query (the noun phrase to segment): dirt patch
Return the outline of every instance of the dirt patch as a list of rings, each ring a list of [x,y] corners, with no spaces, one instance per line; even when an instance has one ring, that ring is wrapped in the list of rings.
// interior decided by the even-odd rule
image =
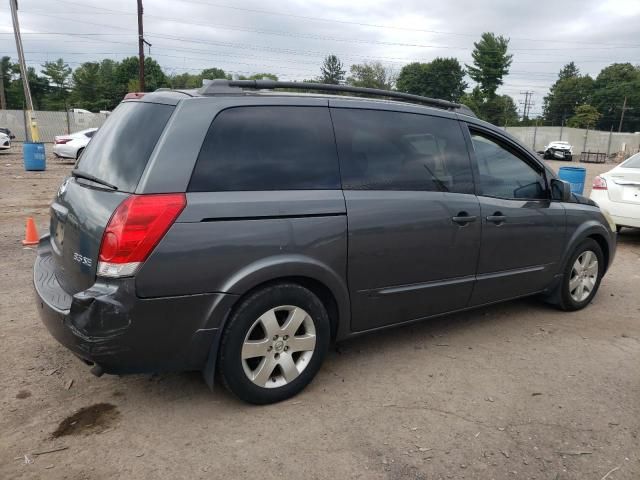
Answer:
[[[26,390],[21,390],[16,394],[16,398],[21,399],[25,399],[31,396],[31,392]]]
[[[640,294],[640,230],[624,229],[618,237],[617,255],[591,306],[579,312],[560,312],[534,299],[519,300],[352,339],[330,352],[317,377],[299,396],[279,404],[256,408],[244,405],[217,385],[212,394],[198,373],[93,377],[85,365],[52,337],[39,319],[33,296],[33,267],[36,250],[22,248],[26,216],[33,216],[42,235],[49,230],[49,202],[72,167],[48,157],[47,172],[24,172],[20,147],[14,147],[15,153],[0,156],[0,430],[0,479],[28,479],[65,480],[128,478],[147,480],[182,478],[232,479],[257,478],[266,480],[288,478],[391,480],[429,479],[572,480],[599,479],[640,480]],[[71,425],[78,417],[65,421],[61,439],[48,437],[62,419],[89,405],[103,402],[117,405],[102,412],[100,420]],[[594,177],[614,165],[587,164],[586,194]],[[32,393],[28,399],[15,398],[22,389]],[[23,456],[29,451],[34,464],[26,465]],[[554,169],[575,163],[549,162]],[[281,432],[274,447],[274,424]],[[34,454],[67,446],[54,454]],[[75,379],[71,389],[64,388],[67,380]],[[13,180],[16,175],[30,178],[24,181]],[[295,452],[294,460],[282,452]]]
[[[58,438],[62,436],[95,433],[99,433],[107,429],[120,415],[118,410],[114,405],[106,403],[99,403],[86,407],[82,408],[72,415],[63,420],[52,434],[52,438]]]

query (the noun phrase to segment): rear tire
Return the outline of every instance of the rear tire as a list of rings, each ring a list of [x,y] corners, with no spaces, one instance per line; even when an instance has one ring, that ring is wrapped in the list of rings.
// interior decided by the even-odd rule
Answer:
[[[595,240],[588,238],[581,242],[576,248],[564,269],[562,282],[559,286],[560,290],[558,308],[567,311],[575,311],[584,308],[591,302],[598,290],[605,269],[604,256],[601,247]]]
[[[282,401],[300,392],[310,383],[319,369],[326,355],[330,340],[330,321],[325,307],[316,295],[302,286],[291,283],[282,283],[259,289],[242,301],[229,320],[222,337],[219,356],[219,372],[225,386],[240,399],[253,404],[267,404]]]

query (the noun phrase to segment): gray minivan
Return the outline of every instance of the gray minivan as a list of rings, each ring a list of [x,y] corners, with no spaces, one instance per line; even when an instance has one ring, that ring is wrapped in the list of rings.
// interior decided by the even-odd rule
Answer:
[[[534,154],[503,131],[477,119],[460,105],[406,94],[341,86],[262,81],[215,81],[196,91],[158,91],[121,104],[96,134],[52,202],[50,232],[41,239],[33,272],[40,316],[54,337],[92,367],[93,374],[200,370],[211,387],[216,371],[228,389],[245,401],[261,404],[283,400],[302,390],[318,372],[330,343],[363,333],[520,297],[537,294],[566,311],[584,308],[592,299],[615,253],[615,235],[605,214],[590,200],[573,194]],[[323,91],[361,95],[325,95]]]

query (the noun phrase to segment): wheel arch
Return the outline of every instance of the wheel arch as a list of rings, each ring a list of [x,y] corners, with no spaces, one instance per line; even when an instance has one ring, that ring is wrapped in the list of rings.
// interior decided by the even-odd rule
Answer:
[[[220,343],[227,321],[245,298],[258,290],[277,283],[294,283],[304,286],[318,296],[325,306],[331,322],[331,341],[347,336],[350,329],[350,301],[347,287],[343,279],[329,267],[313,259],[297,255],[293,256],[286,255],[280,258],[272,258],[263,260],[247,266],[236,273],[225,284],[224,291],[233,294],[234,302],[230,305],[225,306],[225,311],[212,314],[217,318],[217,331],[203,373],[204,378],[209,387],[213,388],[217,360]]]
[[[609,246],[607,241],[605,237],[600,233],[592,233],[586,237],[594,240],[600,247],[602,251],[605,261],[605,272],[607,271],[610,263],[610,259],[611,253],[609,250]]]
[[[567,243],[561,264],[562,272],[567,262],[580,242],[589,238],[597,242],[600,247],[605,258],[605,273],[609,267],[609,264],[612,258],[614,246],[612,243],[614,241],[604,225],[594,220],[594,221],[584,223],[577,228]]]

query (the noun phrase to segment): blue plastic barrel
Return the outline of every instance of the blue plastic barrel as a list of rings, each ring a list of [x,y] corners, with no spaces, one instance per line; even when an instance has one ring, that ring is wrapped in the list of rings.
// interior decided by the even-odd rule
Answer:
[[[586,175],[586,169],[582,167],[560,167],[558,176],[562,180],[570,184],[572,193],[583,194],[584,190],[584,186]]]
[[[42,171],[46,169],[46,157],[44,144],[40,142],[25,142],[23,145],[23,151],[24,167],[26,171]]]

